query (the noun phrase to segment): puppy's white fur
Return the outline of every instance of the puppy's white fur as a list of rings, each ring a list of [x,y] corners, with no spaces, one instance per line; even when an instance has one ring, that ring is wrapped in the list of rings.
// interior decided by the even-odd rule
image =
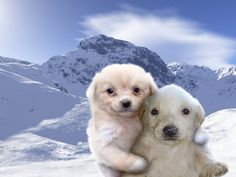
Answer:
[[[115,64],[106,67],[99,73],[96,74],[88,89],[86,94],[89,100],[91,109],[92,117],[89,122],[89,125],[87,131],[90,148],[98,164],[98,166],[102,174],[107,177],[120,177],[120,171],[135,173],[143,171],[147,167],[147,162],[141,157],[130,153],[130,150],[135,142],[142,129],[142,125],[138,115],[139,109],[144,99],[154,93],[158,89],[151,75],[145,72],[141,67],[131,64]],[[132,104],[126,109],[121,103],[128,100]]]
[[[145,101],[141,109],[142,119],[144,126],[144,131],[138,139],[131,152],[135,153],[146,158],[149,163],[149,168],[144,173],[136,174],[123,174],[122,177],[197,177],[215,177],[223,175],[227,172],[227,167],[222,163],[217,162],[212,159],[210,153],[206,147],[197,145],[193,141],[195,130],[200,127],[204,120],[204,111],[198,100],[192,97],[191,95],[181,88],[175,85],[169,85],[160,89],[152,96]],[[178,130],[174,139],[167,139],[163,130],[163,128],[170,125],[175,126]],[[160,114],[154,115],[150,112],[154,109],[157,109]],[[183,109],[191,110],[189,114],[183,114]]]

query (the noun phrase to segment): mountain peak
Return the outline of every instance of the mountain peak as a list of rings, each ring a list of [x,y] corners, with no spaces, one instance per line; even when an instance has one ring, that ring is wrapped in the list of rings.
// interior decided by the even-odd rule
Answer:
[[[217,76],[218,74],[218,79],[220,79],[227,76],[232,75],[236,75],[236,66],[232,66],[228,67],[224,67],[217,70],[216,71]]]
[[[173,83],[175,78],[159,55],[156,53],[151,51],[144,47],[135,46],[135,45],[129,42],[117,39],[103,35],[98,35],[93,37],[88,38],[81,41],[77,49],[67,53],[62,56],[56,56],[50,59],[45,63],[41,67],[48,77],[52,77],[55,81],[59,83],[63,83],[62,86],[70,87],[69,92],[76,95],[82,96],[84,93],[84,91],[78,89],[78,84],[81,84],[79,88],[86,87],[90,83],[93,76],[99,71],[106,66],[115,63],[132,63],[140,66],[152,74],[156,81],[158,81],[159,85],[164,85],[169,83]]]
[[[197,70],[198,74],[200,72],[205,72],[214,73],[213,70],[212,70],[209,68],[205,66],[194,65],[178,62],[174,62],[170,63],[167,65],[168,67],[172,72],[172,73],[176,74],[177,71],[178,73],[182,71],[186,72],[186,71],[190,72],[192,71],[196,72]]]
[[[81,41],[80,43],[88,42],[91,43],[99,43],[104,42],[108,43],[114,41],[115,40],[117,40],[112,37],[111,37],[101,34],[98,35],[86,38],[82,40]]]
[[[109,51],[110,50],[114,50],[118,48],[127,48],[134,47],[134,45],[126,41],[120,40],[100,34],[100,35],[95,36],[88,38],[85,39],[80,41],[80,43],[78,47],[79,48],[86,50],[94,50],[100,54],[103,55],[107,54]]]

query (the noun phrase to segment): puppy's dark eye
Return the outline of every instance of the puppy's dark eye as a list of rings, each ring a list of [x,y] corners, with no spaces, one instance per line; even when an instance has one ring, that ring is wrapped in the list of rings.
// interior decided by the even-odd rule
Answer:
[[[186,108],[185,107],[182,111],[182,112],[184,115],[188,115],[190,112],[190,110]]]
[[[139,93],[140,92],[140,88],[136,87],[134,87],[133,90],[134,93]]]
[[[154,117],[155,116],[159,114],[159,110],[155,108],[154,107],[151,111],[151,113]]]
[[[115,91],[111,88],[109,88],[105,91],[109,94],[113,94],[114,92]]]

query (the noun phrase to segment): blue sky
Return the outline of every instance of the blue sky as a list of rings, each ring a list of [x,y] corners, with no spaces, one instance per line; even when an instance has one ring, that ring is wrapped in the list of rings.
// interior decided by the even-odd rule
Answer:
[[[0,56],[16,58],[31,61],[37,63],[42,63],[52,56],[65,53],[76,48],[79,42],[79,39],[100,33],[131,41],[138,45],[145,46],[157,52],[167,62],[175,61],[195,64],[206,65],[215,68],[231,64],[236,64],[236,25],[235,21],[236,13],[235,9],[236,5],[236,1],[232,0],[222,1],[206,0],[150,0],[146,1],[140,0],[67,0],[0,0]]]

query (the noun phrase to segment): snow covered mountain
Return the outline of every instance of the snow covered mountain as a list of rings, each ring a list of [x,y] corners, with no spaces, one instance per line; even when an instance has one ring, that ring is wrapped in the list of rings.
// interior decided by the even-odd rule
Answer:
[[[143,47],[139,47],[126,41],[116,39],[102,35],[92,37],[82,40],[76,50],[67,53],[61,56],[55,56],[51,58],[40,67],[43,72],[47,77],[51,78],[57,82],[70,93],[84,97],[85,95],[85,90],[90,82],[95,73],[102,69],[105,66],[114,63],[133,63],[141,66],[153,75],[158,85],[161,86],[172,83],[182,86],[190,92],[200,100],[205,108],[207,113],[208,114],[221,109],[232,107],[236,107],[236,82],[236,67],[224,68],[214,71],[209,68],[202,66],[198,66],[176,63],[166,65],[159,55]]]
[[[160,57],[160,56],[144,47],[139,47],[132,44],[128,42],[116,39],[102,35],[97,36],[82,40],[76,50],[69,52],[62,56],[55,56],[51,58],[46,62],[42,65],[41,69],[46,75],[62,85],[64,87],[71,93],[80,96],[85,96],[85,90],[94,75],[105,66],[114,63],[133,63],[141,66],[145,69],[152,73],[156,79],[159,85],[162,85],[174,82],[174,76],[169,70],[166,65]]]
[[[36,65],[29,62],[0,57],[0,68],[33,80],[61,90],[77,96],[85,97],[85,91],[95,73],[102,69],[105,66],[114,63],[132,63],[140,65],[148,71],[152,73],[158,85],[161,86],[172,83],[178,84],[186,89],[199,99],[202,103],[206,110],[207,114],[211,113],[220,109],[232,107],[236,107],[236,79],[236,67],[234,66],[227,68],[221,68],[215,71],[203,66],[196,66],[177,63],[173,63],[166,65],[159,55],[143,47],[138,47],[131,43],[102,35],[98,35],[81,41],[77,49],[69,52],[64,55],[52,57],[42,65]]]

